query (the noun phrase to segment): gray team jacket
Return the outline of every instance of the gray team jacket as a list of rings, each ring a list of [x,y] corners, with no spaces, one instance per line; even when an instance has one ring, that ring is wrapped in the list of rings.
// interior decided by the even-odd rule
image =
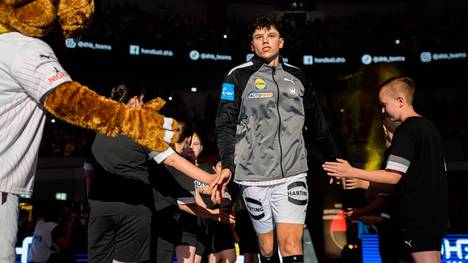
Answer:
[[[260,58],[255,56],[251,61],[234,68],[226,75],[222,88],[220,103],[216,119],[216,131],[221,160],[224,168],[228,168],[235,173],[235,181],[269,181],[296,175],[308,171],[306,148],[303,134],[305,124],[309,119],[312,130],[312,136],[319,141],[336,157],[336,148],[333,142],[323,115],[312,91],[308,90],[304,75],[300,69],[291,65],[283,63],[275,67],[267,66]]]

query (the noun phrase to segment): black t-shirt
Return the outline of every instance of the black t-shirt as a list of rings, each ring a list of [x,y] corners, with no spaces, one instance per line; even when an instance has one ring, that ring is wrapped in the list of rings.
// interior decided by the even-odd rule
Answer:
[[[403,237],[410,238],[442,236],[446,233],[448,224],[448,200],[446,175],[446,171],[443,153],[443,143],[439,132],[435,126],[427,119],[422,117],[410,117],[403,122],[396,130],[394,136],[386,169],[396,170],[404,173],[396,188],[396,192],[399,203],[399,219]]]
[[[197,181],[174,168],[166,165],[162,166],[150,165],[151,180],[155,191],[155,206],[157,211],[162,210],[172,205],[177,205],[177,201],[189,203],[194,203],[194,197],[195,185],[206,185],[203,183]],[[209,173],[215,173],[209,164],[202,163],[197,167]]]
[[[169,166],[165,166],[166,168],[173,177],[176,183],[177,183],[177,187],[175,189],[175,195],[176,199],[181,201],[182,202],[186,203],[184,200],[189,199],[193,199],[194,195],[193,190],[194,192],[194,179],[188,176],[174,168]],[[187,203],[189,203],[193,203],[193,200],[188,200]]]
[[[213,166],[212,164],[206,163],[199,163],[198,166],[201,169],[209,173],[214,173]],[[200,195],[202,198],[202,199],[207,206],[207,208],[212,209],[214,206],[211,201],[211,195],[200,194]],[[194,180],[192,180],[192,188],[195,189],[195,187],[208,187],[208,185],[200,181]]]
[[[179,213],[177,203],[177,198],[180,193],[190,194],[181,186],[169,169],[173,169],[175,171],[179,172],[174,169],[164,165],[159,165],[151,163],[150,166],[150,179],[153,187],[154,203],[155,209],[157,212],[161,212],[165,213],[171,217]],[[188,176],[182,175],[186,177]]]
[[[150,150],[136,143],[128,137],[120,135],[116,137],[110,137],[98,133],[92,146],[92,150],[95,160],[93,176],[89,194],[90,216],[125,215],[140,215],[151,216],[153,208],[153,197],[151,187],[149,180],[148,162],[155,162],[149,159]]]
[[[398,204],[396,200],[394,192],[394,188],[389,192],[381,192],[377,193],[377,198],[381,198],[383,205],[380,210],[380,216],[382,216],[386,219],[383,223],[378,225],[379,233],[381,232],[380,228],[392,229],[390,230],[382,230],[389,232],[394,235],[394,231],[398,229],[396,220],[398,211]],[[389,157],[390,153],[390,148],[386,148],[384,152],[384,161],[382,164],[381,169],[385,169],[386,163]]]
[[[167,169],[174,179],[174,182],[178,185],[173,189],[175,190],[174,194],[177,204],[195,204],[194,193],[194,179],[175,169],[166,165],[166,169]],[[178,223],[178,227],[181,232],[184,233],[191,233],[191,235],[199,235],[201,230],[197,216],[180,210],[180,213]],[[183,234],[181,240],[177,243],[180,244],[184,242]]]
[[[173,195],[178,202],[182,204],[186,204],[195,203],[195,185],[200,186],[206,186],[206,184],[198,181],[171,167],[167,166],[166,167],[172,177],[174,182],[177,185],[172,187],[174,191]],[[198,166],[201,169],[209,173],[214,173],[213,169],[211,165],[206,163],[199,163]],[[210,208],[211,202],[211,196],[207,196],[201,195],[208,208]]]

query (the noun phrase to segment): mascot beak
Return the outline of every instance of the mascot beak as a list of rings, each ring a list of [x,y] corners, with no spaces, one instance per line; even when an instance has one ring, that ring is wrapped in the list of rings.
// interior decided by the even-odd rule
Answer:
[[[58,17],[63,33],[66,38],[71,37],[76,37],[80,36],[88,30],[90,26],[94,12],[94,0],[0,0],[0,23],[25,35],[33,37],[42,37],[48,34],[53,28]]]
[[[57,10],[55,5],[52,0],[37,0],[33,1],[21,0],[0,0],[0,22],[20,32],[25,35],[33,37],[42,37],[48,34],[54,27],[57,16]]]
[[[66,38],[77,37],[81,36],[83,34],[90,28],[95,8],[93,0],[59,0],[58,7],[58,13],[59,20],[63,33]]]

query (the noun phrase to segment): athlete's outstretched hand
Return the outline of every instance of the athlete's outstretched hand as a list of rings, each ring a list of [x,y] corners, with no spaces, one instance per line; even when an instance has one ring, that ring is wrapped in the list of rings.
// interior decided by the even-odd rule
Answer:
[[[352,177],[353,175],[353,167],[345,160],[337,158],[337,162],[325,162],[322,166],[325,171],[326,171],[328,176],[339,177]]]
[[[226,168],[221,170],[217,169],[217,174],[219,170],[219,173],[217,177],[214,182],[209,186],[212,190],[211,196],[212,202],[216,204],[220,204],[221,203],[221,199],[224,197],[225,193],[225,189],[231,178],[232,174],[230,170]]]

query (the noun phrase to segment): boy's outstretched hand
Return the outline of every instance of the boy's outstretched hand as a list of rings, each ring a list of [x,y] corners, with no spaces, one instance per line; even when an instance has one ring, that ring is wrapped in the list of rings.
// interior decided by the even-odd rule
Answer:
[[[352,177],[353,175],[353,170],[354,168],[345,160],[337,158],[336,160],[338,161],[334,162],[325,162],[322,166],[322,168],[326,171],[328,176],[339,177]]]
[[[344,181],[344,185],[343,187],[345,190],[358,189],[358,188],[363,189],[368,189],[370,184],[369,185],[369,181],[364,180],[356,178],[346,178]]]

